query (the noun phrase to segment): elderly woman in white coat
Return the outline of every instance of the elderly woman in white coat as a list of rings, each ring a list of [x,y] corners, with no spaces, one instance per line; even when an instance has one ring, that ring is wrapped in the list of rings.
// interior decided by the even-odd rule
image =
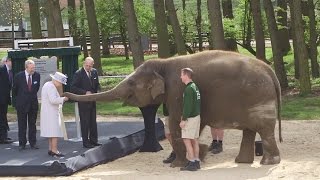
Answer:
[[[67,78],[63,73],[57,72],[53,75],[49,75],[52,77],[52,81],[46,82],[42,89],[41,96],[41,100],[40,123],[40,136],[48,138],[49,144],[48,155],[56,157],[63,157],[64,155],[58,151],[57,145],[59,137],[63,137],[63,133],[61,129],[61,118],[59,112],[59,106],[62,106],[64,102],[69,99],[66,97],[60,97],[58,89],[62,89],[62,84],[66,85]]]

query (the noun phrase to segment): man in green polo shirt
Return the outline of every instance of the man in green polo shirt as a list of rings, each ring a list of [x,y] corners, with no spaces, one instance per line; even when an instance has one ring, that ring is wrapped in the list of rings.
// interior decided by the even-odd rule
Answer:
[[[196,84],[192,80],[193,69],[188,68],[183,68],[181,71],[181,78],[182,82],[186,85],[183,96],[183,111],[181,119],[180,126],[182,130],[181,133],[183,141],[186,147],[187,155],[188,162],[185,167],[183,167],[179,170],[195,171],[200,169],[199,149],[199,145],[198,141],[200,128],[200,103],[201,105],[200,97],[200,93],[198,88]]]

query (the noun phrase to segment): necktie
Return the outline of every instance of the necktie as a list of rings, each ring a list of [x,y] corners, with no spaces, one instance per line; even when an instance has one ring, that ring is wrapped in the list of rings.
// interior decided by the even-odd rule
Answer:
[[[91,85],[92,84],[91,71],[88,71],[88,77],[90,81]]]
[[[29,73],[28,77],[29,75],[28,80],[28,89],[31,93],[31,84],[32,86],[31,79],[31,75]]]

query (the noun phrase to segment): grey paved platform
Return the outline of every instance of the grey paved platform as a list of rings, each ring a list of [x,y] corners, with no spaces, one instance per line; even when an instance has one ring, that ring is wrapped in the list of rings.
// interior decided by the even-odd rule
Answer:
[[[54,161],[65,162],[69,159],[76,156],[80,155],[87,151],[93,151],[94,149],[86,149],[82,147],[82,141],[75,142],[71,140],[64,141],[62,137],[58,142],[59,150],[67,155],[63,158],[59,159],[52,157],[47,154],[48,148],[48,143],[47,139],[39,136],[41,132],[37,131],[37,145],[41,148],[37,150],[30,149],[30,146],[26,146],[26,150],[20,152],[18,149],[18,144],[17,142],[10,144],[0,144],[0,165],[10,166],[11,165],[16,166],[23,165],[21,166],[30,165],[49,165]],[[127,120],[129,121],[111,122],[98,122],[98,130],[99,142],[103,144],[113,137],[120,138],[139,131],[144,129],[143,121],[137,121]],[[66,127],[69,140],[70,139],[76,138],[76,126],[75,122],[67,122]],[[18,140],[18,132],[17,123],[10,123],[9,137],[16,141]]]

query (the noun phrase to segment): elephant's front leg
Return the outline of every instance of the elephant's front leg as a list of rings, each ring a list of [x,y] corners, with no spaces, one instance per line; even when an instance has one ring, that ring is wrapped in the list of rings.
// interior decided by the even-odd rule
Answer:
[[[235,160],[236,163],[252,163],[254,159],[254,143],[256,134],[257,133],[253,131],[248,129],[244,129],[243,131],[243,135],[241,144],[240,151],[238,155]]]
[[[157,152],[163,149],[159,143],[156,137],[155,126],[155,116],[159,105],[152,105],[148,106],[140,108],[141,111],[144,119],[145,131],[145,137],[144,142],[141,148],[140,147],[140,152]]]
[[[171,163],[171,167],[184,167],[187,162],[186,155],[186,151],[185,146],[181,137],[181,130],[179,125],[179,121],[170,121],[169,124],[171,135],[173,141],[172,142],[173,149],[176,154],[176,159]]]

